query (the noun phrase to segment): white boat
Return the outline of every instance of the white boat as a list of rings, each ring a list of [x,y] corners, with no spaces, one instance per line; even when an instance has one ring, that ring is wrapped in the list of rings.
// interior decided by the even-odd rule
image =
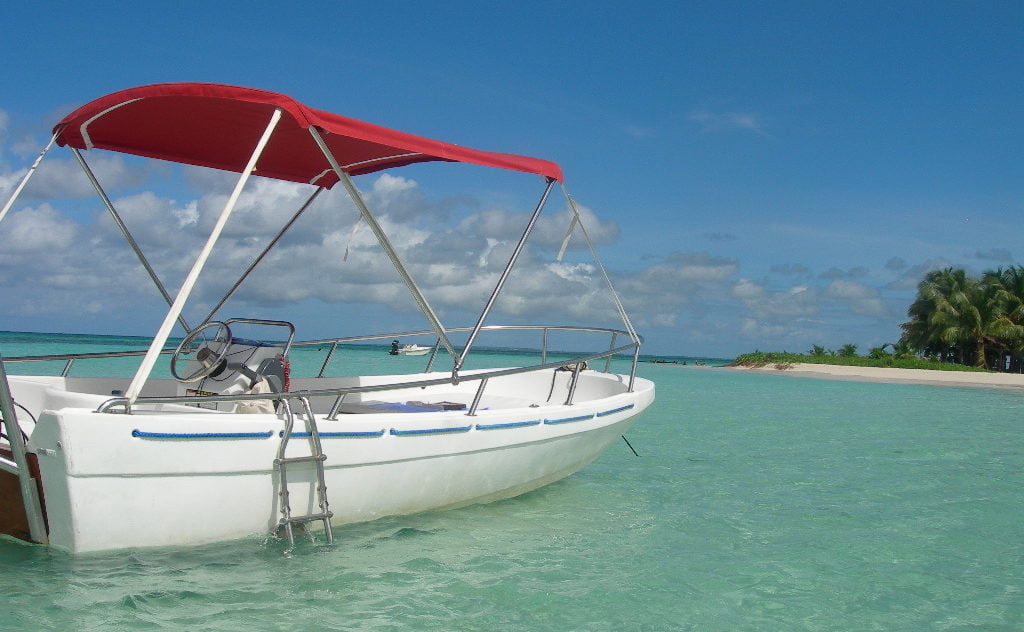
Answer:
[[[654,384],[635,375],[641,341],[605,274],[604,279],[624,328],[489,325],[484,324],[552,189],[563,180],[559,166],[544,160],[479,151],[398,132],[307,107],[285,95],[239,87],[207,84],[163,84],[118,91],[82,106],[54,126],[53,137],[0,211],[0,222],[14,206],[21,190],[54,144],[70,148],[169,308],[146,352],[67,355],[62,376],[9,375],[5,365],[38,361],[39,357],[9,357],[0,362],[0,525],[6,519],[8,533],[75,552],[172,545],[194,545],[278,532],[293,544],[296,529],[331,542],[335,525],[512,497],[580,471],[619,438],[654,399]],[[181,313],[250,174],[310,184],[311,199],[340,182],[430,324],[426,330],[297,342],[292,322],[254,318],[220,318],[217,312],[309,204],[296,211],[203,322],[189,327]],[[459,162],[542,175],[545,191],[474,326],[444,327],[356,187],[351,177],[425,161]],[[82,150],[119,152],[236,172],[239,180],[176,295],[168,292],[84,159]],[[332,377],[327,369],[340,344],[415,335],[437,337],[424,372],[404,375]],[[538,340],[535,365],[467,371],[464,364],[479,336],[527,331]],[[73,368],[94,358],[136,354],[140,360],[133,378],[72,376]],[[556,361],[548,359],[548,334],[576,330],[594,338],[596,350]],[[291,375],[288,359],[304,347],[326,349],[319,374]],[[566,193],[574,230],[593,248],[573,199]],[[172,379],[151,376],[156,361],[169,353]],[[609,373],[612,355],[632,358],[629,374]],[[166,344],[178,325],[184,337],[175,349]],[[240,330],[266,332],[257,339],[237,337]],[[451,366],[433,368],[445,356]]]
[[[398,355],[422,356],[427,354],[431,349],[430,347],[426,347],[413,344],[408,344],[403,346],[397,351]]]

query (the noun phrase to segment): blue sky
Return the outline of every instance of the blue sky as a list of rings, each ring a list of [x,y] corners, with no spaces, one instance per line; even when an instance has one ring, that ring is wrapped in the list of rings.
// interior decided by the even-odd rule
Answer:
[[[928,269],[957,265],[971,272],[1024,263],[1019,250],[1024,189],[1024,4],[1018,2],[928,3],[711,2],[303,3],[300,8],[268,3],[30,3],[6,8],[0,50],[0,193],[4,197],[48,138],[49,127],[76,105],[124,87],[168,81],[211,81],[284,92],[314,107],[458,144],[548,158],[562,164],[569,190],[592,214],[601,254],[651,353],[726,357],[752,349],[802,351],[814,344],[867,348],[896,340],[916,284]],[[393,226],[427,287],[435,291],[446,325],[473,323],[457,291],[451,260],[501,254],[506,234],[486,242],[483,219],[522,219],[541,192],[538,183],[442,164],[358,179]],[[13,297],[0,312],[0,329],[149,335],[159,319],[140,305],[156,295],[130,279],[111,291],[108,271],[67,253],[44,265],[9,250],[0,256],[0,290]],[[344,287],[329,287],[326,303],[292,291],[308,324],[299,337],[365,333],[367,321],[386,329],[423,326],[369,262],[372,249],[365,230],[351,237],[351,223],[320,245],[328,256],[351,245],[373,271],[348,275]],[[45,235],[38,245],[63,254],[107,235],[93,195],[67,191],[66,153],[56,152],[56,166],[18,207],[21,224],[0,223],[0,243]],[[577,248],[561,268],[552,267],[552,247],[534,246],[509,301],[492,321],[615,324],[604,307],[587,300],[566,302],[564,293],[594,274]],[[171,252],[168,235],[203,224],[183,220],[212,200],[215,176],[173,175],[174,191],[132,163],[96,157],[97,169],[113,176],[111,195],[139,227],[168,213],[177,221],[166,232],[142,230],[155,252]],[[561,199],[546,208],[548,243],[566,227]],[[274,297],[251,295],[239,310],[260,304],[286,315]],[[303,282],[287,270],[264,283],[291,288]],[[47,183],[64,197],[43,207]],[[166,265],[167,283],[174,286],[181,267]],[[29,298],[28,287],[49,293],[46,300]],[[455,246],[472,233],[477,245]],[[254,200],[251,221],[264,212]],[[262,189],[264,197],[294,195]]]

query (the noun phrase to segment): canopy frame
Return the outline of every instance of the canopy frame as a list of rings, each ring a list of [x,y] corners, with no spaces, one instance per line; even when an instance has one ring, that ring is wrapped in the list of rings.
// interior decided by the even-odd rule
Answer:
[[[125,394],[130,406],[136,400],[170,334],[172,327],[180,314],[207,260],[238,200],[244,186],[255,167],[281,118],[283,112],[279,109],[275,109],[247,164],[246,168],[241,174],[232,193],[227,201],[204,246],[182,284],[176,297],[140,365],[138,370]]]
[[[284,135],[289,137],[274,145],[280,155],[282,143],[296,143],[295,137],[287,134],[297,126],[305,129],[328,166],[305,181],[317,188],[255,259],[209,313],[207,321],[217,313],[324,189],[340,181],[363,220],[367,223],[438,338],[438,346],[444,346],[453,361],[451,382],[459,382],[459,373],[497,299],[520,256],[556,181],[560,184],[573,217],[558,257],[563,255],[574,228],[578,225],[610,292],[618,312],[636,347],[629,389],[632,389],[640,340],[585,229],[579,208],[564,186],[560,169],[555,163],[507,154],[494,154],[441,143],[313,110],[283,95],[213,84],[166,84],[127,90],[98,99],[74,112],[55,126],[53,135],[0,211],[0,221],[8,212],[54,143],[69,146],[112,218],[170,307],[126,394],[130,405],[139,395],[176,321],[187,333],[191,331],[181,312],[247,181],[252,173],[285,180],[296,178],[263,170],[262,165],[274,138]],[[115,112],[129,112],[129,106],[149,98],[193,96],[226,99],[223,90],[239,97],[239,102],[275,105],[245,166],[205,164],[238,172],[239,178],[205,244],[173,301],[78,149],[98,147],[191,164],[203,164],[188,157],[177,159],[151,151],[110,146],[109,130],[92,127]],[[458,161],[542,174],[547,184],[524,230],[480,314],[461,353],[456,352],[443,324],[371,211],[351,176],[428,160]],[[369,159],[343,162],[328,140],[346,125],[352,126],[352,139],[365,140],[364,135],[374,133],[389,141],[401,141],[393,153],[383,153]],[[224,126],[236,132],[250,122],[223,121]],[[422,146],[434,149],[433,153],[400,149]],[[190,93],[198,88],[208,89],[212,95]],[[282,131],[282,120],[292,126]],[[393,148],[379,143],[375,147]]]

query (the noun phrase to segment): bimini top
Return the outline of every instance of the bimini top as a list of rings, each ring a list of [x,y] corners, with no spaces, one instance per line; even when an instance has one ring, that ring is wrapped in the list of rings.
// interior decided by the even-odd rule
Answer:
[[[307,129],[314,125],[346,174],[358,175],[409,164],[432,161],[462,162],[538,174],[557,181],[564,179],[560,167],[553,162],[516,155],[480,151],[400,132],[305,106],[287,95],[250,88],[205,83],[171,83],[137,87],[109,94],[80,107],[53,127],[57,143],[81,149],[97,148],[237,172],[243,171],[275,108],[281,108],[283,116],[258,163],[255,175],[330,187],[339,180]]]

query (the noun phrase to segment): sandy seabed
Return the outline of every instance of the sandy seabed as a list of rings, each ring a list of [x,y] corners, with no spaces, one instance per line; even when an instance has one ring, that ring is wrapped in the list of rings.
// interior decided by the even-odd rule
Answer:
[[[1024,388],[1024,374],[929,370],[922,369],[881,368],[798,363],[785,365],[778,369],[774,364],[755,368],[745,367],[727,367],[731,370],[748,371],[758,373],[810,378],[889,383],[897,383],[1000,388]]]

